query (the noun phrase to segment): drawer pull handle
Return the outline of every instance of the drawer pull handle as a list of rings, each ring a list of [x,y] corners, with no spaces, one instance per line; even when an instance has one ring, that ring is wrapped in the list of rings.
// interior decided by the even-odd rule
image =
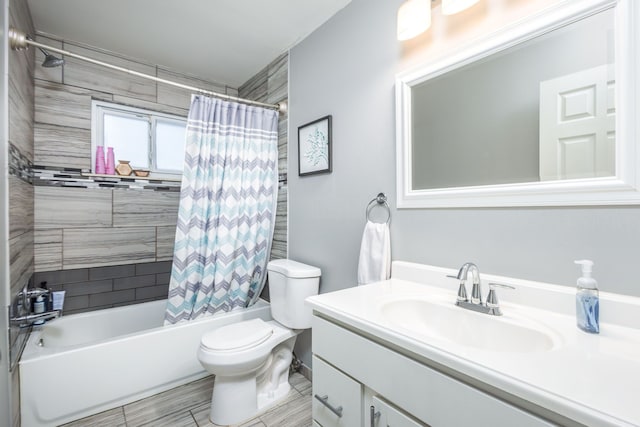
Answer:
[[[316,394],[313,396],[319,401],[338,417],[341,418],[343,409],[342,406],[336,407],[332,406],[328,401],[328,395],[320,396]]]
[[[375,408],[372,404],[370,407],[370,423],[371,427],[375,427],[375,424],[377,420],[381,415],[381,412],[379,411],[375,411]]]

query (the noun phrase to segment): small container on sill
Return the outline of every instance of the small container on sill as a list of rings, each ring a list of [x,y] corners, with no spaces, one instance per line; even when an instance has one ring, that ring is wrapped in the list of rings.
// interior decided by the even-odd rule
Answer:
[[[119,175],[124,176],[128,176],[132,174],[133,170],[129,163],[130,163],[130,161],[124,160],[120,160],[117,162],[119,162],[115,169],[118,174]]]

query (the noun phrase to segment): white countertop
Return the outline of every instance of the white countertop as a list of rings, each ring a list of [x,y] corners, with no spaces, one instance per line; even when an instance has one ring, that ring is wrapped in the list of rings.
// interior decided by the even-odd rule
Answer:
[[[518,317],[533,319],[543,327],[553,332],[555,347],[549,351],[535,352],[501,352],[484,350],[444,340],[435,339],[398,327],[381,315],[380,307],[390,301],[400,299],[424,299],[455,302],[457,286],[439,278],[454,271],[435,267],[423,266],[395,262],[394,275],[390,280],[310,297],[307,302],[315,311],[345,323],[356,329],[373,335],[393,348],[401,348],[566,417],[589,426],[640,426],[640,330],[636,327],[640,315],[640,298],[601,294],[601,314],[610,310],[611,323],[602,322],[607,316],[601,317],[601,333],[597,335],[584,333],[576,327],[573,312],[573,290],[569,288],[494,276],[490,276],[492,281],[514,284],[518,290],[509,302],[508,292],[499,292],[503,316],[492,318],[497,322],[508,322]],[[632,314],[633,319],[621,322],[619,313],[613,314],[614,310]],[[520,303],[524,297],[534,298],[534,307]],[[540,309],[547,302],[555,311]],[[473,313],[478,316],[489,316],[485,314]],[[487,277],[481,275],[484,283]]]

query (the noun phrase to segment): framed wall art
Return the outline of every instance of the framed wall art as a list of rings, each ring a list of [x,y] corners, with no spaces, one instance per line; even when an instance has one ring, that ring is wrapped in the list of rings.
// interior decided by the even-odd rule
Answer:
[[[298,156],[299,176],[304,176],[316,174],[329,173],[332,171],[332,143],[331,138],[332,116],[328,115],[314,121],[298,127]]]

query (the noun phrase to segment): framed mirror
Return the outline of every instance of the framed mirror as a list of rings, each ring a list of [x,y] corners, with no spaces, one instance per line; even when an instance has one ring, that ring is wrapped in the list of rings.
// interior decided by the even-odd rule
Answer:
[[[636,102],[640,100],[637,84],[639,44],[632,29],[640,23],[640,7],[631,0],[582,0],[565,2],[476,42],[472,46],[398,75],[396,79],[397,180],[398,208],[413,208],[640,204],[640,163],[637,137],[638,127]]]

